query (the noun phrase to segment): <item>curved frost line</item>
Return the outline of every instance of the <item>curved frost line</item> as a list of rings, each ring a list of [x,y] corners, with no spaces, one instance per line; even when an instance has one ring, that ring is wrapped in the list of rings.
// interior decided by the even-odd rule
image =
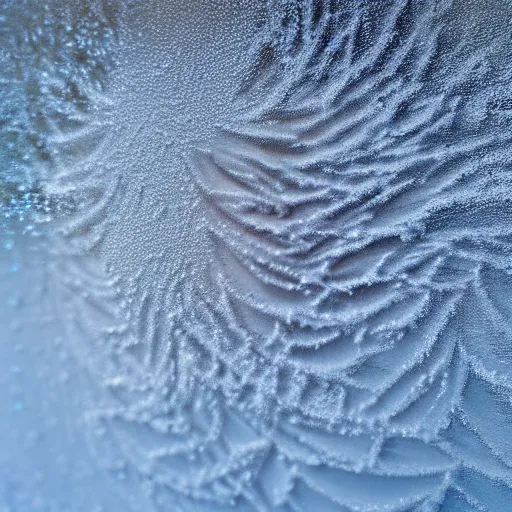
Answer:
[[[99,252],[120,211],[126,214],[143,202],[147,186],[137,176],[130,180],[112,162],[111,146],[122,152],[132,141],[113,130],[74,173],[63,176],[71,184],[81,180],[81,213],[63,228],[76,255],[65,258],[68,298],[73,316],[72,330],[91,334],[91,372],[113,392],[89,418],[100,425],[109,451],[115,440],[128,467],[147,482],[162,510],[410,510],[497,509],[509,501],[512,461],[507,439],[510,428],[510,275],[509,128],[507,118],[477,109],[491,105],[493,90],[485,53],[467,56],[463,48],[451,47],[443,30],[450,7],[448,2],[337,3],[288,1],[271,2],[269,19],[253,49],[254,68],[241,85],[237,108],[244,116],[201,148],[190,152],[189,169],[200,197],[197,208],[209,234],[206,268],[184,258],[177,264],[173,247],[156,249],[127,282],[108,281],[88,254]],[[155,219],[172,219],[166,208],[155,210]],[[85,300],[76,291],[87,289]]]

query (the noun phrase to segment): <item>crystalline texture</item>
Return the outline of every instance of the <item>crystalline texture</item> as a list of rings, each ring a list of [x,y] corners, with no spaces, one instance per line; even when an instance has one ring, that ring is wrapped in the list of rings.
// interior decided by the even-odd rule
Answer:
[[[12,49],[22,68],[35,77],[6,76],[20,91],[13,115],[24,138],[35,122],[36,149],[30,149],[28,172],[65,209],[48,234],[53,288],[77,358],[84,362],[101,399],[87,406],[86,417],[98,463],[112,469],[121,466],[149,493],[156,510],[363,511],[505,510],[512,501],[511,230],[510,73],[505,70],[510,45],[505,33],[473,45],[451,19],[464,8],[456,2],[270,0],[254,7],[253,2],[134,2],[116,6],[93,4],[63,17],[61,5],[42,27],[26,18],[20,49]],[[21,121],[18,103],[30,99],[31,83],[37,84],[35,115]],[[55,19],[79,20],[60,28]],[[31,148],[29,142],[16,139],[16,147]],[[43,173],[33,162],[46,161]]]

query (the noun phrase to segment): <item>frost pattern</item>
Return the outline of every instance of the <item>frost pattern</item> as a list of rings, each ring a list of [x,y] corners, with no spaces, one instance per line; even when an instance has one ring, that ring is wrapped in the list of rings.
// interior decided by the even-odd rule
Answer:
[[[512,502],[511,247],[512,206],[510,200],[511,139],[507,77],[497,80],[492,58],[501,43],[472,53],[449,37],[450,2],[355,2],[274,0],[241,62],[233,63],[238,81],[229,105],[185,88],[199,106],[182,109],[178,90],[162,88],[175,71],[168,65],[145,67],[143,57],[170,51],[157,33],[149,54],[142,53],[127,33],[119,62],[139,56],[142,70],[113,71],[109,87],[87,90],[96,111],[88,110],[83,130],[57,129],[51,144],[58,156],[48,190],[75,209],[61,224],[55,242],[55,287],[80,359],[90,366],[91,384],[106,390],[86,414],[98,460],[151,493],[156,509],[183,511],[247,510],[268,511],[502,511]],[[200,65],[207,81],[215,82],[215,62]],[[148,86],[147,98],[135,100],[136,84]],[[118,16],[129,20],[145,9],[139,6]]]

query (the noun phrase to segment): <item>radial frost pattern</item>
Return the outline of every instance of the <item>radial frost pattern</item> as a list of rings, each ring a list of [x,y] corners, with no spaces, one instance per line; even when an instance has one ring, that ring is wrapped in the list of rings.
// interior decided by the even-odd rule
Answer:
[[[85,413],[93,450],[101,464],[124,475],[150,495],[156,511],[184,511],[377,512],[388,511],[506,511],[512,500],[512,246],[510,73],[503,64],[511,47],[507,33],[475,48],[456,31],[452,18],[461,12],[461,2],[271,0],[256,7],[249,2],[210,2],[201,7],[170,1],[177,14],[156,15],[163,2],[91,5],[90,22],[63,31],[84,36],[83,66],[61,77],[61,66],[45,71],[55,83],[81,88],[44,118],[61,120],[38,130],[49,135],[36,144],[46,170],[36,178],[62,208],[57,230],[49,236],[53,290],[77,357],[86,364],[96,398]],[[56,48],[61,63],[70,55]]]

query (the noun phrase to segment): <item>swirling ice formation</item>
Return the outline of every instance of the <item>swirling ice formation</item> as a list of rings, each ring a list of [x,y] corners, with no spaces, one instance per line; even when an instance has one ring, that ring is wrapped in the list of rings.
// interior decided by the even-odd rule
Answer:
[[[109,82],[111,102],[86,133],[52,141],[60,159],[48,189],[64,196],[71,189],[77,211],[63,222],[58,244],[61,303],[68,309],[70,332],[96,383],[108,388],[88,416],[101,443],[100,458],[138,482],[143,481],[161,510],[392,511],[505,510],[512,501],[511,286],[511,137],[507,79],[496,80],[492,47],[470,54],[448,31],[451,2],[348,2],[277,0],[268,4],[268,16],[254,15],[261,25],[251,40],[251,52],[236,60],[242,41],[230,52],[221,38],[212,40],[220,60],[201,62],[198,71],[165,61],[165,55],[180,45],[163,37],[157,23],[138,44],[134,35],[120,48],[119,69],[138,58],[140,66],[114,72]],[[184,59],[198,58],[192,36]],[[143,6],[123,15],[138,21]],[[216,92],[203,94],[211,82]]]

